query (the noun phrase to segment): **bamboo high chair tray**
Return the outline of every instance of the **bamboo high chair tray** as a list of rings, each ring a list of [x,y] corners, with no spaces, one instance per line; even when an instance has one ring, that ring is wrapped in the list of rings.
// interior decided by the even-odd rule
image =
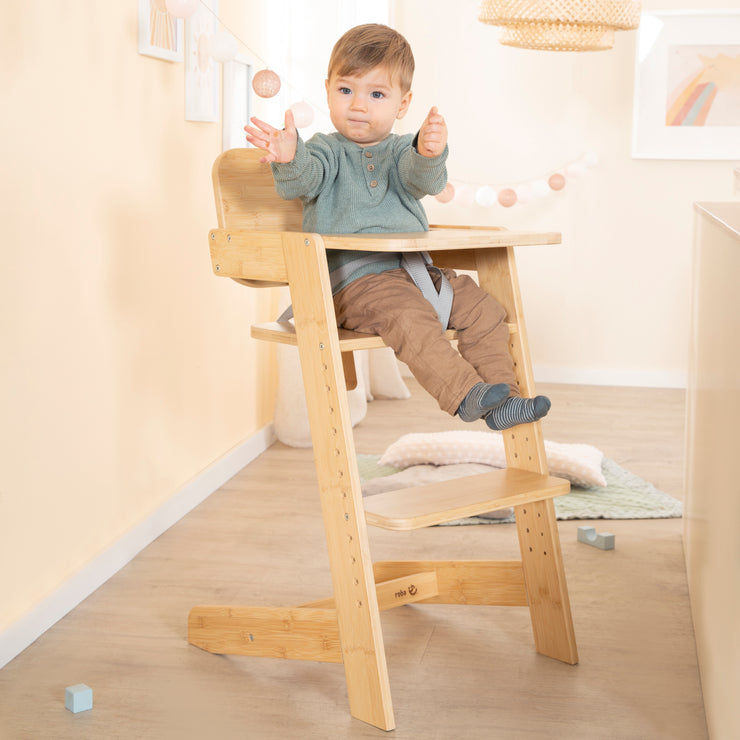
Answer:
[[[560,234],[459,227],[434,227],[423,233],[324,235],[303,232],[300,201],[283,201],[276,195],[270,166],[259,164],[261,153],[251,148],[226,151],[214,163],[213,178],[219,226],[208,233],[214,273],[255,287],[288,284],[296,323],[273,323],[251,327],[254,338],[297,345],[302,368],[332,577],[333,596],[295,607],[195,606],[189,614],[188,638],[191,643],[214,653],[290,658],[344,663],[351,715],[388,731],[395,727],[379,612],[413,602],[529,606],[537,652],[574,665],[578,658],[552,498],[570,490],[568,482],[548,475],[540,423],[521,425],[504,433],[508,468],[465,479],[376,495],[362,501],[345,386],[353,382],[352,350],[384,345],[380,338],[337,329],[325,252],[332,248],[391,252],[430,251],[436,265],[477,271],[480,284],[506,308],[517,380],[523,395],[535,395],[514,257],[514,246],[559,244]],[[372,563],[366,524],[397,531],[424,527],[514,505],[522,560],[511,561],[400,561]]]

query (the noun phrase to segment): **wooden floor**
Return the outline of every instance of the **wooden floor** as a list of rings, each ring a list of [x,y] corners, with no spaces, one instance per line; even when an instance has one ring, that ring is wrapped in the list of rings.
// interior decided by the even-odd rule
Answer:
[[[0,672],[0,737],[4,739],[213,738],[303,739],[376,738],[386,734],[349,717],[341,665],[208,655],[185,642],[188,609],[198,603],[290,606],[331,594],[328,568],[310,451],[275,445],[170,530]],[[392,737],[417,740],[498,738],[700,740],[707,737],[683,560],[681,519],[596,522],[597,530],[616,534],[616,550],[607,552],[576,542],[576,530],[583,520],[559,523],[581,664],[569,666],[535,654],[527,609],[431,605],[405,607],[382,614],[397,727]],[[554,401],[551,414],[544,422],[545,438],[563,442],[587,442],[670,494],[682,498],[684,403],[683,391],[541,385]],[[514,524],[435,528],[406,533],[369,530],[374,559],[431,557],[518,557]],[[358,452],[378,453],[404,432],[452,429],[463,425],[442,413],[411,381],[412,400],[372,402],[367,419],[355,429]],[[76,715],[64,709],[64,686],[83,682],[94,689],[94,710]]]

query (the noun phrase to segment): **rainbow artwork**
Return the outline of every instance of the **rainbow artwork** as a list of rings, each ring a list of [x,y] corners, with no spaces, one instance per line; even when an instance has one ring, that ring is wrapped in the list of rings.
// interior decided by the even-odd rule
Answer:
[[[671,46],[668,51],[668,68],[666,112],[666,126],[740,126],[740,46],[716,46]]]

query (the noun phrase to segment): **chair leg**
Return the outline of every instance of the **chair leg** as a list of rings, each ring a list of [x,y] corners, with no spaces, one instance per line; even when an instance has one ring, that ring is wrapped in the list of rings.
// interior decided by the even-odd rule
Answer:
[[[552,499],[515,507],[515,511],[524,575],[536,649],[539,653],[570,664],[578,663],[578,656],[554,508]]]
[[[536,646],[538,652],[571,664],[579,662],[553,501],[547,500],[514,508],[522,557],[522,562]],[[513,247],[504,249],[483,251],[477,256],[479,281],[482,287],[496,297],[506,310],[508,321],[516,325],[516,331],[511,335],[510,346],[518,384],[523,396],[534,396],[535,390]],[[503,437],[508,466],[545,474],[548,470],[541,423],[520,425],[504,432]]]
[[[340,350],[324,246],[320,236],[296,233],[284,235],[283,247],[294,312],[298,345],[305,388],[336,606],[337,618],[351,712],[353,716],[385,730],[395,728],[377,597],[365,521]]]

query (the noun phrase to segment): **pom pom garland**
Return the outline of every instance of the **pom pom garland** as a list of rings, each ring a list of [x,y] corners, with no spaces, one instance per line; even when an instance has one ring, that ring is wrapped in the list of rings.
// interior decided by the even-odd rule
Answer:
[[[459,206],[469,206],[475,204],[481,207],[488,208],[498,204],[503,207],[510,208],[518,204],[524,204],[546,197],[552,193],[561,191],[566,187],[568,179],[581,175],[598,163],[598,156],[593,152],[589,152],[548,175],[511,185],[477,185],[458,181],[455,187],[451,183],[439,194],[434,197],[441,203],[455,202]]]

